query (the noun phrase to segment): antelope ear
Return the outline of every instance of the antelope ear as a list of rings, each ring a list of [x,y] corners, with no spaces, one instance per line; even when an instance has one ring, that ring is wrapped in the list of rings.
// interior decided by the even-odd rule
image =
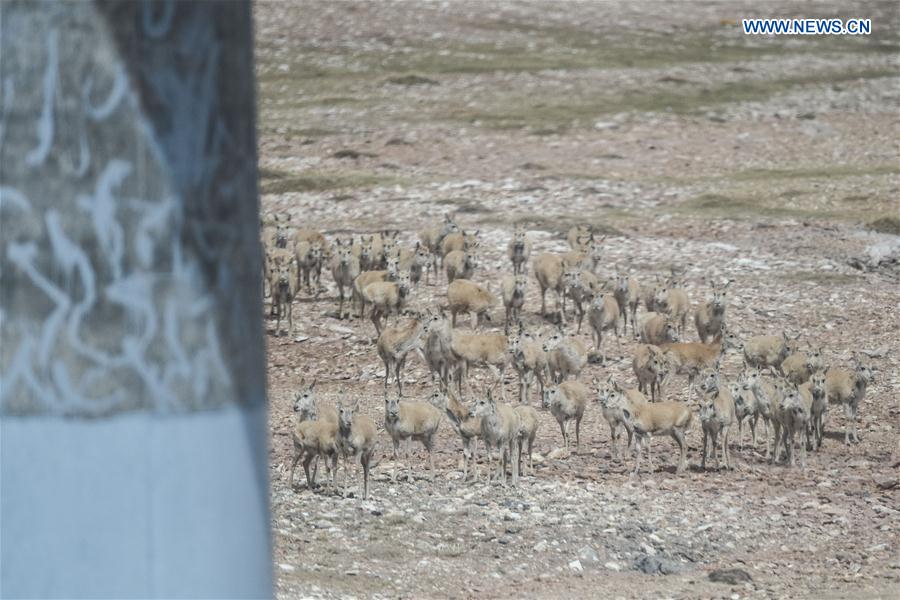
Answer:
[[[314,379],[312,383],[309,385],[309,389],[312,391],[315,387],[317,382],[317,379]]]
[[[623,407],[622,410],[623,417],[626,419],[630,419],[631,418],[631,414],[629,410],[628,409]]]
[[[360,398],[357,398],[354,402],[351,407],[351,410],[355,412],[358,409],[360,401]]]
[[[305,377],[302,377],[299,384],[301,388],[305,386]]]

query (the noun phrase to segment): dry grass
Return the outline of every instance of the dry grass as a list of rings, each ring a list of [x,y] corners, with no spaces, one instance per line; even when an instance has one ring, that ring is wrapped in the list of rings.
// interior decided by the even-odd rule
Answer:
[[[825,271],[797,271],[782,275],[780,279],[792,282],[799,282],[822,285],[825,286],[858,284],[864,280],[864,277],[857,275]]]
[[[282,194],[296,192],[308,192],[371,187],[394,184],[402,180],[401,178],[368,172],[342,170],[333,172],[321,171],[306,171],[299,173],[292,173],[269,169],[260,169],[260,180],[261,194]]]
[[[689,85],[670,83],[649,88],[642,86],[631,89],[603,90],[582,90],[581,94],[569,94],[563,99],[528,96],[504,95],[492,101],[494,106],[485,108],[466,106],[434,109],[433,114],[424,114],[419,117],[462,122],[497,130],[524,130],[535,135],[552,135],[565,133],[571,129],[591,127],[597,118],[625,112],[659,112],[689,115],[698,115],[725,104],[749,101],[761,101],[802,87],[896,76],[898,71],[892,67],[840,72],[823,72],[769,79],[751,79],[723,82],[716,85]]]

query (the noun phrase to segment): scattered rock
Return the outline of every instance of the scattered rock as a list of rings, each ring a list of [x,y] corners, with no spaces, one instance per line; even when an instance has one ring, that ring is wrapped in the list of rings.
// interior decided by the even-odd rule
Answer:
[[[553,449],[548,455],[547,458],[551,460],[554,460],[568,457],[570,453],[563,447]]]
[[[895,264],[900,263],[900,236],[893,239],[884,240],[867,246],[862,256],[852,258],[848,261],[851,266],[860,270],[871,271]]]
[[[581,573],[584,570],[582,565],[580,561],[579,560],[575,560],[571,562],[570,562],[568,566],[573,571],[577,573]]]
[[[829,504],[830,505],[823,506],[821,510],[824,514],[839,516],[848,514],[847,510],[841,507]]]
[[[893,477],[889,477],[875,480],[876,487],[882,490],[888,490],[896,488],[900,483],[900,479]]]
[[[348,327],[343,326],[334,324],[326,324],[326,329],[335,333],[346,335],[351,335],[357,333],[356,331]]]
[[[351,149],[342,149],[332,154],[332,157],[338,159],[343,159],[347,158],[352,159],[358,159],[362,157],[367,157],[369,158],[377,156],[375,154],[359,151]]]
[[[673,560],[656,556],[644,555],[634,561],[634,569],[638,570],[649,575],[656,575],[660,574],[665,575],[680,573],[684,567],[679,563]]]
[[[868,223],[867,228],[873,231],[899,236],[900,236],[900,218],[896,217],[882,217]]]
[[[718,569],[710,572],[707,578],[712,582],[729,584],[730,585],[739,585],[745,583],[751,582],[752,578],[749,573],[741,569]]]
[[[869,350],[863,349],[861,352],[870,358],[884,358],[890,352],[890,348],[886,346],[883,346],[873,350]]]
[[[393,77],[387,79],[388,83],[396,85],[414,86],[417,85],[439,85],[438,81],[425,77],[413,74],[408,75]]]
[[[585,562],[590,563],[594,563],[599,562],[600,558],[596,551],[590,546],[584,546],[579,552],[579,559]]]

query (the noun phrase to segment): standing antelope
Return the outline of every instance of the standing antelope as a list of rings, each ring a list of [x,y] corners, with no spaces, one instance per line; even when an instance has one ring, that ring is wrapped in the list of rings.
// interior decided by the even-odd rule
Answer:
[[[874,372],[869,365],[861,361],[855,353],[852,358],[853,364],[853,369],[831,368],[827,370],[825,384],[828,403],[840,404],[843,408],[846,419],[844,431],[845,435],[845,444],[856,443],[860,441],[858,430],[858,407],[866,392],[867,385],[874,382]]]
[[[402,391],[401,372],[404,368],[408,352],[420,349],[420,341],[424,332],[422,320],[417,316],[404,324],[383,329],[378,337],[376,345],[378,354],[383,360],[385,367],[384,387],[386,392],[389,382],[389,378],[393,367],[396,384],[398,389],[398,395],[402,397]]]
[[[711,442],[709,449],[715,454],[716,470],[720,467],[719,454],[716,449],[717,443],[721,438],[721,455],[726,469],[730,469],[728,438],[731,426],[735,418],[735,403],[728,386],[720,380],[720,375],[717,369],[707,368],[701,374],[701,382],[700,387],[703,393],[703,397],[700,404],[700,417],[703,433],[703,451],[701,468],[705,471],[708,452],[707,442]]]
[[[524,228],[521,224],[517,224],[514,230],[513,237],[508,246],[508,255],[512,263],[514,275],[524,274],[526,270],[525,266],[530,255],[531,249],[531,242]]]
[[[470,417],[481,417],[482,431],[482,438],[484,442],[488,459],[488,486],[492,480],[492,448],[499,450],[501,454],[497,478],[506,486],[506,467],[512,461],[512,485],[517,486],[519,476],[518,453],[517,451],[521,426],[520,416],[513,408],[506,405],[497,405],[494,400],[490,388],[485,395],[477,400],[475,405],[470,411]]]
[[[363,472],[363,500],[367,499],[368,493],[368,481],[376,444],[376,427],[374,421],[367,416],[356,414],[359,403],[359,398],[351,405],[344,405],[344,390],[340,389],[341,399],[338,403],[338,447],[345,460],[349,460],[350,464],[359,463]],[[344,494],[346,496],[346,482],[349,471],[345,463]]]
[[[393,447],[393,460],[397,460],[400,441],[405,440],[416,440],[421,441],[428,455],[429,469],[433,478],[435,472],[434,465],[433,452],[435,437],[443,415],[440,410],[428,403],[399,401],[399,397],[389,397],[385,390],[385,428],[392,439]],[[412,482],[412,466],[407,455],[408,480]],[[396,464],[392,473],[392,480],[396,481]]]
[[[453,220],[449,213],[444,215],[443,223],[425,229],[419,232],[419,239],[421,243],[431,255],[430,269],[426,269],[425,275],[427,284],[429,280],[429,272],[432,272],[437,280],[438,268],[438,255],[441,251],[442,245],[445,238],[449,235],[460,231],[459,227]]]
[[[706,343],[709,338],[716,339],[722,338],[721,337],[725,322],[725,315],[727,288],[730,284],[730,280],[723,285],[719,286],[713,283],[710,298],[698,307],[695,313],[695,323],[701,342]]]
[[[640,287],[636,279],[630,277],[617,274],[615,280],[615,284],[614,295],[624,322],[623,333],[627,333],[627,327],[630,315],[632,329],[632,333],[636,336],[636,313],[638,305],[640,301]]]
[[[345,241],[337,239],[335,243],[336,247],[336,251],[331,264],[331,272],[339,292],[339,302],[338,319],[343,319],[344,315],[343,308],[345,300],[345,288],[348,293],[352,292],[353,282],[360,273],[360,266],[359,259],[353,255],[352,248],[352,240],[349,239]],[[348,318],[350,317],[348,310]]]

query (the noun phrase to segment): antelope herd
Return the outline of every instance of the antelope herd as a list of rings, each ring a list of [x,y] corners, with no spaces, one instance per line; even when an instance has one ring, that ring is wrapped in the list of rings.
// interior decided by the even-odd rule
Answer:
[[[533,474],[532,448],[539,425],[552,417],[560,427],[564,457],[570,449],[570,423],[574,421],[574,452],[580,451],[581,421],[595,402],[611,430],[611,456],[619,457],[621,430],[627,432],[627,447],[635,452],[633,475],[639,474],[644,446],[652,472],[651,438],[671,435],[680,451],[676,474],[687,468],[687,433],[697,417],[702,435],[701,470],[711,457],[718,467],[732,468],[732,434],[736,429],[738,452],[744,452],[745,425],[749,426],[752,447],[757,447],[758,420],[763,419],[765,457],[774,463],[805,466],[806,453],[821,448],[828,405],[843,407],[845,444],[858,442],[858,407],[875,375],[866,359],[855,352],[849,366],[827,365],[823,347],[800,348],[799,339],[783,332],[740,339],[725,317],[730,281],[708,281],[709,295],[692,313],[698,341],[687,341],[691,304],[681,275],[674,271],[647,281],[606,269],[603,260],[604,238],[595,236],[589,226],[573,226],[566,238],[571,250],[561,253],[541,252],[532,257],[533,243],[528,231],[517,224],[508,245],[509,273],[485,272],[480,259],[482,232],[461,229],[449,214],[440,223],[419,232],[416,242],[403,248],[398,231],[328,240],[318,231],[294,227],[282,217],[263,227],[265,297],[269,297],[277,335],[283,322],[293,331],[293,302],[303,288],[317,298],[322,291],[321,272],[330,270],[336,289],[336,318],[370,319],[376,336],[374,348],[384,365],[384,428],[393,443],[394,479],[401,442],[406,442],[407,477],[413,477],[407,445],[419,440],[427,451],[431,474],[437,432],[445,417],[462,442],[463,480],[478,479],[477,442],[481,439],[487,463],[487,481],[506,481],[508,469],[515,486],[525,464]],[[339,458],[361,467],[364,498],[376,450],[378,426],[357,410],[361,398],[349,399],[342,388],[336,407],[316,407],[316,382],[299,381],[295,397],[291,486],[297,464],[302,461],[309,489],[314,487],[319,459],[330,472],[335,489]],[[587,381],[583,374],[589,362],[606,363],[604,332],[620,347],[629,325],[636,342],[631,363],[637,387],[626,387],[620,375],[607,371]],[[420,358],[430,371],[433,390],[428,399],[405,399],[402,373],[411,352]],[[540,312],[529,314],[525,294],[534,281],[540,290]],[[446,293],[428,305],[421,286],[443,286],[441,271],[446,275]],[[505,380],[513,370],[519,382],[516,404],[507,404]],[[487,369],[494,382],[474,390],[470,369]],[[744,366],[739,371],[726,373],[726,355],[738,356]],[[585,315],[591,334],[591,352],[581,336]],[[686,377],[686,389],[671,390],[676,377]],[[531,406],[535,383],[542,412]],[[502,329],[498,324],[500,301],[504,309]],[[547,291],[553,296],[553,310],[548,312]]]

